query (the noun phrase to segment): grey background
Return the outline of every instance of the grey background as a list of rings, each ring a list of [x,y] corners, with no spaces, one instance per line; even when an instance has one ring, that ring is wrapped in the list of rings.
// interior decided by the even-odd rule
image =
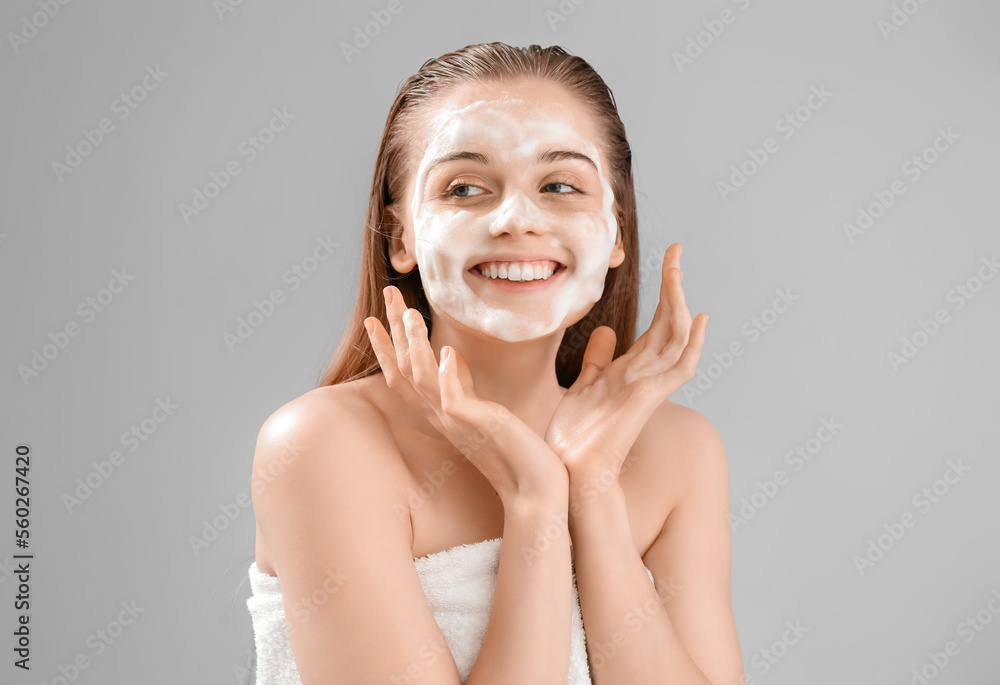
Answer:
[[[0,239],[3,482],[13,484],[13,448],[23,442],[32,448],[32,672],[13,669],[13,487],[1,487],[2,682],[49,682],[80,653],[91,659],[78,683],[184,682],[245,684],[252,645],[246,570],[253,557],[254,518],[246,502],[256,432],[271,411],[313,387],[341,332],[353,301],[369,182],[385,117],[398,85],[427,59],[476,41],[558,44],[590,61],[614,90],[633,149],[644,264],[640,332],[653,314],[663,249],[681,241],[689,306],[712,315],[700,368],[704,371],[736,341],[745,348],[700,397],[673,396],[711,419],[728,447],[733,513],[781,468],[789,479],[733,537],[733,599],[749,683],[905,683],[951,640],[961,649],[930,683],[998,683],[1000,628],[995,620],[967,643],[958,631],[966,617],[995,618],[987,602],[1000,585],[997,503],[997,338],[1000,279],[987,280],[959,312],[947,295],[997,252],[999,5],[983,0],[896,3],[920,9],[886,38],[878,26],[895,11],[889,0],[666,3],[588,0],[580,4],[551,2],[470,3],[402,0],[402,10],[348,63],[340,47],[389,3],[244,2],[223,13],[208,2],[66,4],[16,51],[9,37],[41,10],[37,1],[17,0],[0,9],[4,207]],[[723,200],[715,185],[770,135],[780,147],[737,193]],[[241,160],[242,172],[188,224],[177,209],[231,159]],[[842,226],[899,177],[908,191],[851,244]],[[951,316],[911,361],[894,370],[888,358],[939,308]],[[908,511],[917,523],[862,575],[854,559]],[[230,349],[223,338],[277,287],[286,297],[245,342]],[[834,95],[787,141],[773,127],[822,84]],[[295,117],[251,163],[236,152],[241,142],[267,125],[276,106]],[[672,57],[727,7],[734,21],[681,71]],[[901,167],[934,142],[938,126],[962,136],[916,182]],[[785,456],[832,417],[844,428],[797,472]],[[38,375],[23,381],[18,369],[72,321],[81,328]],[[60,181],[52,167],[107,116],[115,127]],[[339,246],[296,290],[281,277],[327,236]],[[124,461],[71,513],[63,500],[117,448]],[[119,615],[123,600],[145,609],[100,655],[87,640]],[[107,285],[115,268],[135,278],[90,322],[76,308]],[[167,398],[179,407],[132,451],[120,437]],[[911,498],[945,474],[950,459],[970,469],[926,512]],[[123,121],[111,107],[155,67],[168,74]],[[754,341],[746,333],[781,288],[799,298]],[[221,514],[228,527],[196,554],[190,540]],[[795,644],[782,643],[787,621],[809,629]],[[764,669],[766,649],[782,655]]]

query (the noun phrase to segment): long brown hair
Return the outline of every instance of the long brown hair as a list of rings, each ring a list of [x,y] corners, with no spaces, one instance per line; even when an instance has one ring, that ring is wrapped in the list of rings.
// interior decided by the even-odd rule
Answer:
[[[419,276],[419,265],[405,275],[397,272],[388,259],[389,234],[383,229],[394,226],[385,208],[403,196],[404,170],[412,168],[416,114],[434,98],[463,83],[533,77],[560,84],[593,109],[604,138],[615,202],[615,214],[620,229],[625,258],[619,266],[608,270],[602,297],[581,320],[566,329],[557,356],[557,377],[562,387],[569,387],[578,377],[586,344],[592,331],[601,324],[611,327],[617,335],[615,358],[627,351],[634,342],[638,292],[638,231],[630,146],[612,92],[588,62],[558,46],[513,47],[501,42],[472,44],[427,62],[401,86],[389,112],[374,169],[360,269],[358,294],[350,322],[317,387],[337,384],[369,376],[381,370],[362,323],[370,316],[378,317],[389,330],[382,290],[391,283],[399,289],[407,306],[420,311],[430,332],[431,315]]]

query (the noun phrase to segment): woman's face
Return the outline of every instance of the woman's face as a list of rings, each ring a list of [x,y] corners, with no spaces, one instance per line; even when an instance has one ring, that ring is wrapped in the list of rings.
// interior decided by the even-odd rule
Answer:
[[[540,337],[578,322],[602,295],[607,271],[624,261],[613,208],[614,198],[594,116],[562,88],[552,83],[528,80],[504,84],[468,84],[436,102],[417,133],[422,149],[415,150],[418,162],[403,200],[403,242],[407,253],[393,254],[393,265],[403,273],[417,263],[424,290],[435,317],[444,316],[461,325],[506,341],[522,341]]]

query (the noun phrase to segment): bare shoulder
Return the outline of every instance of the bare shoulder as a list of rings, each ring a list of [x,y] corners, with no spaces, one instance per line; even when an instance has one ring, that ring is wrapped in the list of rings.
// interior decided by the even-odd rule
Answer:
[[[394,445],[385,427],[385,418],[372,406],[363,380],[313,389],[279,407],[265,421],[259,431],[253,458],[251,489],[253,508],[257,520],[256,553],[258,569],[276,576],[274,569],[278,562],[273,543],[277,537],[287,534],[287,526],[302,513],[292,511],[308,505],[327,506],[324,502],[340,493],[344,484],[349,482],[351,493],[342,493],[342,498],[364,492],[368,502],[394,507],[405,501],[405,485]],[[316,492],[318,496],[310,500],[306,494]]]
[[[255,473],[259,466],[268,466],[267,462],[307,449],[322,452],[324,447],[339,445],[367,451],[385,442],[384,417],[374,407],[369,398],[368,387],[370,383],[368,378],[357,381],[316,388],[282,405],[269,416],[259,431],[254,467]],[[376,459],[380,451],[375,449],[372,456]]]
[[[658,511],[658,517],[661,524],[669,513],[688,500],[700,497],[704,487],[718,487],[720,483],[728,484],[728,460],[720,435],[709,419],[696,410],[667,400],[657,408],[644,427],[623,467],[623,472],[633,463],[637,466],[631,479],[635,487],[645,489],[649,498],[655,498],[662,504]]]
[[[706,469],[712,470],[725,469],[727,465],[727,460],[721,437],[715,427],[708,418],[696,410],[668,400],[658,407],[644,428],[643,435],[663,446],[664,466],[670,469],[674,475],[701,473]]]

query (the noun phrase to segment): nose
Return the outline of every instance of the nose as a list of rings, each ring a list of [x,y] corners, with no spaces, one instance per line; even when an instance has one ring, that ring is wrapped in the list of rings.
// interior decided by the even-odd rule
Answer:
[[[516,236],[528,232],[543,234],[547,232],[545,213],[531,201],[522,191],[513,190],[497,208],[490,226],[490,234],[495,237],[503,233],[508,233]]]

